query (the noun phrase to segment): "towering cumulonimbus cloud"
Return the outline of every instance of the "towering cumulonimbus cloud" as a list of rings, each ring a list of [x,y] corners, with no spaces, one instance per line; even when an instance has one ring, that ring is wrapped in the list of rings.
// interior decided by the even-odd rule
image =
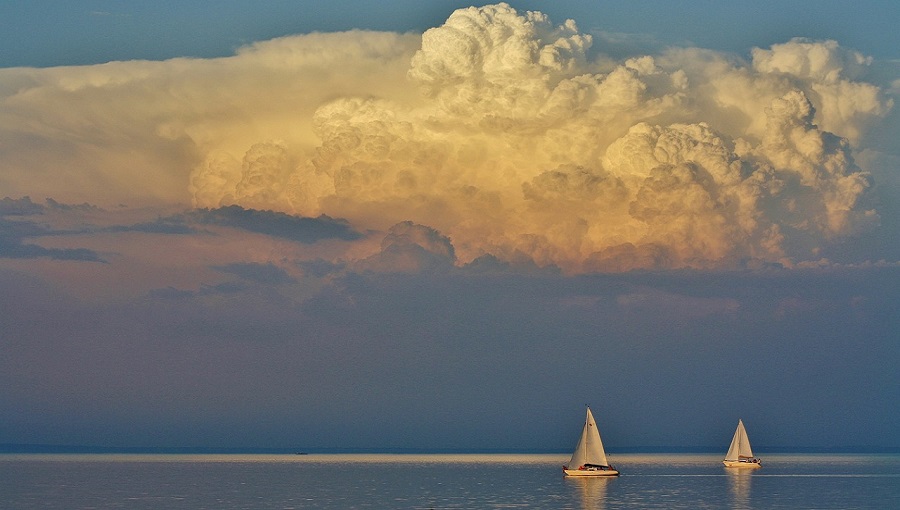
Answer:
[[[431,229],[452,241],[453,259],[460,265],[482,256],[559,266],[566,271],[620,271],[641,268],[717,268],[772,263],[791,264],[819,260],[821,247],[878,223],[878,215],[866,199],[875,181],[856,163],[858,151],[893,106],[890,93],[862,80],[872,60],[833,42],[798,39],[752,51],[751,61],[699,48],[673,48],[659,54],[612,60],[571,19],[557,25],[541,12],[521,12],[501,3],[457,10],[443,24],[418,36],[357,31],[288,37],[257,43],[223,59],[117,63],[73,69],[2,71],[6,83],[0,131],[13,134],[0,144],[16,160],[14,148],[34,140],[61,140],[37,154],[55,154],[72,169],[84,168],[130,197],[153,192],[171,197],[173,183],[185,182],[176,169],[191,168],[187,190],[195,207],[238,206],[305,216],[344,218],[360,231],[385,231],[408,223]],[[48,186],[86,181],[69,169],[70,176],[45,177]],[[67,105],[50,113],[34,105]]]
[[[586,57],[593,40],[571,21],[555,27],[541,12],[519,13],[505,3],[455,11],[443,26],[424,32],[420,49],[411,59],[408,76],[422,94],[415,103],[356,97],[341,98],[318,108],[313,122],[321,143],[312,157],[295,167],[292,175],[275,168],[268,175],[281,175],[288,201],[302,214],[326,213],[378,228],[409,220],[436,228],[451,238],[462,262],[487,253],[508,261],[520,257],[574,271],[617,271],[637,268],[732,267],[752,261],[790,263],[812,257],[822,241],[853,232],[875,219],[875,212],[856,207],[871,181],[853,162],[852,144],[892,106],[873,85],[851,81],[868,60],[831,42],[794,41],[755,52],[752,67],[697,50],[634,58],[604,70]],[[234,201],[250,204],[262,195],[242,193],[236,185]],[[273,178],[269,191],[281,189]]]

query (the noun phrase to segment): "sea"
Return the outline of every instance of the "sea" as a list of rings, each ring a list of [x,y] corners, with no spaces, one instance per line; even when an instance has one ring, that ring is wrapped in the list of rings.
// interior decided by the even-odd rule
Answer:
[[[0,454],[0,508],[7,510],[50,509],[243,509],[771,509],[900,509],[900,454],[777,454],[761,456],[763,468],[755,470],[726,469],[721,463],[722,454],[613,454],[610,461],[622,472],[620,477],[587,479],[564,477],[560,466],[568,460],[568,454],[201,454]]]

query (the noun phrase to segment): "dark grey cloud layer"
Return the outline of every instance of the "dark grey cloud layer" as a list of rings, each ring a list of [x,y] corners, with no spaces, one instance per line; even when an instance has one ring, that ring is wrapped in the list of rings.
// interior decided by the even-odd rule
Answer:
[[[566,450],[572,438],[558,424],[577,420],[585,402],[603,416],[605,438],[612,450],[639,446],[660,448],[715,447],[725,443],[738,416],[751,423],[760,448],[892,448],[900,417],[897,412],[900,317],[900,268],[892,264],[796,269],[769,267],[743,271],[677,271],[565,276],[553,267],[538,268],[527,258],[505,262],[488,255],[459,266],[451,239],[431,227],[403,221],[383,233],[378,251],[362,259],[308,258],[210,263],[211,276],[195,286],[185,283],[107,300],[84,300],[72,295],[59,281],[9,267],[0,268],[0,403],[8,418],[0,422],[0,443],[215,448]],[[109,228],[85,226],[71,232],[129,233],[157,244],[192,236],[195,244],[250,232],[304,246],[317,240],[352,239],[359,235],[346,223],[328,218],[306,219],[235,207],[191,212]],[[41,250],[23,240],[58,235],[64,231],[37,223],[43,214],[69,206],[3,200],[4,256],[93,259],[91,250]],[[231,227],[210,235],[206,226]],[[123,262],[117,258],[102,266],[114,269]]]
[[[294,281],[286,271],[270,263],[266,264],[246,263],[234,263],[223,266],[219,266],[218,269],[222,272],[235,275],[243,279],[262,284],[267,284],[276,285]]]
[[[186,214],[185,219],[199,223],[239,228],[249,231],[287,239],[303,243],[313,243],[326,239],[356,240],[363,236],[351,227],[348,222],[323,215],[316,218],[298,217],[279,212],[248,209],[235,205],[212,209],[198,209]]]
[[[73,248],[61,249],[47,248],[27,241],[30,239],[61,234],[39,223],[30,221],[23,217],[29,217],[44,214],[46,207],[33,202],[27,197],[16,199],[6,197],[0,201],[0,258],[23,259],[48,258],[56,260],[62,260],[96,262],[105,261],[99,254],[91,250],[82,248]],[[48,202],[48,207],[57,207],[56,202]]]
[[[0,257],[11,258],[32,258],[47,257],[59,260],[73,260],[103,262],[104,258],[93,250],[82,248],[54,249],[27,242],[26,240],[42,237],[97,233],[132,233],[176,235],[205,234],[204,226],[210,225],[230,227],[306,244],[312,244],[326,239],[355,240],[362,238],[362,234],[354,230],[347,221],[322,215],[316,218],[297,217],[277,212],[248,209],[238,206],[230,206],[214,209],[199,209],[171,216],[160,217],[152,221],[103,227],[85,226],[75,229],[53,229],[40,220],[40,216],[49,211],[101,210],[88,204],[76,205],[63,204],[50,199],[44,205],[33,202],[29,197],[14,199],[6,197],[0,201]]]
[[[568,277],[481,271],[475,266],[442,272],[349,273],[332,279],[309,298],[297,298],[294,291],[309,283],[291,283],[272,267],[237,264],[221,269],[254,284],[210,286],[194,291],[155,292],[121,304],[88,305],[63,298],[53,287],[16,273],[0,272],[0,286],[18,291],[3,294],[0,401],[12,418],[0,424],[0,443],[53,443],[97,445],[322,448],[441,448],[564,451],[572,440],[559,423],[576,421],[586,401],[602,416],[609,448],[721,446],[738,416],[753,423],[755,442],[762,448],[892,447],[900,420],[893,404],[900,396],[895,369],[900,359],[897,342],[900,271],[896,268],[708,273],[641,273]]]

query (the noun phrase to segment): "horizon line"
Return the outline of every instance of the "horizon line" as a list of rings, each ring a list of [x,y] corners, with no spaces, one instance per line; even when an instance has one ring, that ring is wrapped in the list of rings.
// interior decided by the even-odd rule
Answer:
[[[430,448],[408,447],[247,447],[166,446],[162,447],[140,446],[57,445],[51,444],[25,444],[9,443],[0,445],[0,454],[267,454],[469,454],[552,454],[569,455],[571,451],[545,448]],[[857,446],[798,446],[794,447],[776,446],[764,446],[754,447],[758,454],[823,453],[900,454],[900,446]],[[626,446],[622,447],[606,448],[607,454],[648,454],[652,453],[691,454],[719,454],[728,448],[701,446],[668,447],[658,446]]]

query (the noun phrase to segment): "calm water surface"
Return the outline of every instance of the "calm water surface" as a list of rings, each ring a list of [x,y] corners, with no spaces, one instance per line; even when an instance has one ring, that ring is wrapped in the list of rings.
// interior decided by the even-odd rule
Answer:
[[[573,479],[563,477],[560,468],[569,455],[54,455],[33,454],[27,455],[0,455],[0,507],[7,509],[503,509],[515,508],[598,509],[900,509],[900,455],[762,455],[764,468],[752,472],[724,469],[720,455],[650,454],[622,454],[611,456],[623,475],[613,479]]]

